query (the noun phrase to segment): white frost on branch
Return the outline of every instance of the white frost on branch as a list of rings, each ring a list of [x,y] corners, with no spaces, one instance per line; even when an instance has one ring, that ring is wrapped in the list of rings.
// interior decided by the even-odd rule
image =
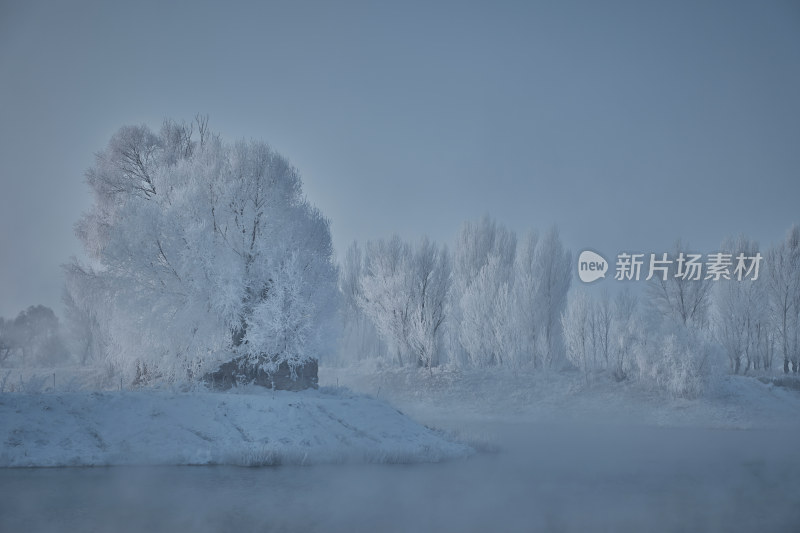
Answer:
[[[81,306],[96,322],[107,359],[128,374],[174,380],[193,379],[216,364],[243,355],[254,359],[263,356],[295,365],[320,356],[328,346],[329,320],[337,305],[336,275],[328,220],[304,198],[299,172],[262,141],[227,143],[209,133],[205,119],[197,119],[195,127],[167,120],[158,135],[145,126],[122,127],[86,174],[95,202],[75,228],[91,258],[100,266],[94,269],[73,263],[67,267],[68,284],[80,297]]]

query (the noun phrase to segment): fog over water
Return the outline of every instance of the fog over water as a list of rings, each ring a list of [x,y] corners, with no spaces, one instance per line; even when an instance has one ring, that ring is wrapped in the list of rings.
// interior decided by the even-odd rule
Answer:
[[[799,430],[727,430],[491,423],[471,425],[469,430],[491,436],[501,449],[462,461],[414,465],[342,465],[262,468],[210,467],[15,469],[0,471],[0,528],[4,531],[106,531],[179,531],[477,531],[791,531],[800,519],[800,465],[789,443],[798,441]]]

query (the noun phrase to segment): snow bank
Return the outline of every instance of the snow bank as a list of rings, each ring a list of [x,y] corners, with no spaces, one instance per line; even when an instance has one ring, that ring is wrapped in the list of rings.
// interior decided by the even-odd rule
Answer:
[[[500,368],[460,370],[442,369],[427,370],[399,368],[367,369],[347,369],[327,367],[320,371],[320,384],[340,383],[353,390],[371,394],[377,393],[417,420],[463,434],[462,427],[467,423],[486,421],[499,422],[572,422],[582,424],[603,424],[738,429],[799,427],[797,413],[800,408],[800,392],[764,383],[751,376],[721,376],[713,381],[702,396],[691,400],[671,398],[634,381],[616,382],[609,373],[596,374],[588,384],[581,373]]]
[[[243,466],[361,461],[372,462],[432,462],[469,455],[473,451],[467,446],[449,439],[444,434],[417,424],[384,402],[338,389],[299,392],[248,390],[228,393],[115,392],[32,394],[0,394],[0,467],[119,465],[190,465],[223,464]]]

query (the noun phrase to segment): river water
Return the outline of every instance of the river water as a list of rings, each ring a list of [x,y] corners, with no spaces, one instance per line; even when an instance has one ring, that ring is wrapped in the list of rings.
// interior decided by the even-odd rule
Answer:
[[[247,468],[220,466],[198,467],[147,467],[16,469],[0,469],[0,531],[328,531],[341,532],[446,531],[505,532],[524,531],[800,531],[800,467],[798,430],[725,430],[516,423],[499,423],[470,428],[492,439],[499,448],[464,460],[418,465],[326,465]]]

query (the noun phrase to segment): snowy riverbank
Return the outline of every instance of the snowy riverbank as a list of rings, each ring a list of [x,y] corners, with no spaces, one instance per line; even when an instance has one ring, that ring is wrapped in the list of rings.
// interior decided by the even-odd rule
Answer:
[[[124,465],[189,465],[212,464],[244,465],[307,464],[341,462],[432,462],[469,455],[472,451],[468,446],[452,441],[441,433],[419,425],[386,403],[341,389],[299,392],[271,391],[248,388],[231,393],[114,392],[84,392],[28,394],[18,393],[0,394],[0,467]]]
[[[694,399],[673,398],[632,381],[617,382],[608,374],[597,374],[588,382],[577,372],[498,368],[475,370],[437,369],[432,372],[423,369],[389,368],[358,369],[325,367],[320,370],[320,385],[341,385],[353,390],[385,399],[413,418],[423,423],[463,433],[462,429],[476,422],[566,423],[582,425],[632,425],[654,427],[684,427],[730,429],[779,428],[800,428],[797,415],[800,410],[800,392],[789,388],[766,384],[751,376],[718,376],[708,384],[702,396]]]

